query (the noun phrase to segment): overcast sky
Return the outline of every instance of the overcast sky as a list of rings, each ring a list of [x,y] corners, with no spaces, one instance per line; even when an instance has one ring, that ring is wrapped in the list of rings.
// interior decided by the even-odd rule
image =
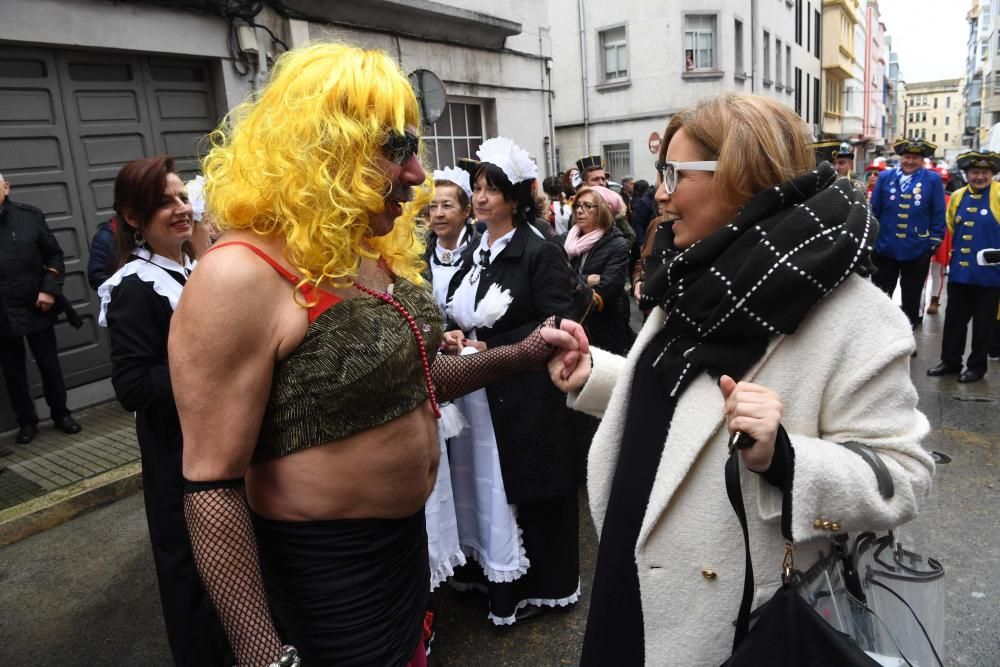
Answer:
[[[903,80],[908,83],[953,78],[964,78],[969,26],[965,18],[972,4],[971,0],[879,0],[880,15],[888,33],[892,38],[893,50],[899,54],[899,62]]]

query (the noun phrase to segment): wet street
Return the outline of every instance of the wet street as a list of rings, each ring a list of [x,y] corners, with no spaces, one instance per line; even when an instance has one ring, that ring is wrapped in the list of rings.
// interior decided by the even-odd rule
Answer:
[[[155,666],[170,664],[161,621],[141,495],[137,495],[0,550],[0,663],[6,667],[77,666],[105,664]],[[925,447],[947,455],[952,461],[939,466],[934,490],[919,519],[900,531],[906,543],[942,560],[947,572],[947,634],[945,654],[946,664],[990,667],[1000,664],[1000,577],[995,566],[1000,547],[1000,481],[997,476],[1000,459],[1000,364],[992,361],[986,381],[960,386],[953,378],[926,378],[925,369],[937,363],[941,315],[928,319],[918,336],[919,356],[912,361],[912,375],[920,391],[922,407],[934,429]],[[435,596],[438,609],[437,636],[430,663],[439,666],[573,665],[578,662],[597,542],[588,512],[581,512],[582,601],[575,608],[549,614],[524,627],[494,628],[487,618],[484,599],[473,593],[459,594],[443,586]]]

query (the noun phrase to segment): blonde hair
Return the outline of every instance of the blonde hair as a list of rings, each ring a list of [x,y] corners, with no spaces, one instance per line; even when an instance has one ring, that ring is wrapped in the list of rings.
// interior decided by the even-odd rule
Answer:
[[[584,185],[575,193],[573,204],[573,223],[576,224],[576,204],[580,202],[581,195],[590,194],[597,202],[598,222],[600,228],[606,232],[610,230],[614,223],[614,216],[604,197],[590,186]]]
[[[207,205],[219,229],[246,229],[262,236],[277,236],[284,239],[286,260],[299,271],[303,283],[344,285],[355,276],[362,257],[383,257],[395,273],[415,283],[421,283],[423,240],[416,214],[431,200],[432,187],[430,177],[416,191],[389,235],[373,237],[369,225],[370,218],[384,211],[392,184],[380,159],[384,143],[391,132],[402,133],[407,126],[421,126],[418,105],[405,74],[387,53],[323,42],[287,52],[278,59],[270,81],[257,96],[237,106],[211,135],[213,147],[203,162]]]
[[[678,112],[670,119],[661,144],[660,159],[664,161],[671,138],[681,129],[698,146],[702,159],[719,161],[712,181],[719,200],[733,212],[740,208],[755,194],[812,170],[815,162],[806,125],[789,107],[764,96],[732,93],[724,93],[700,100],[695,106]]]

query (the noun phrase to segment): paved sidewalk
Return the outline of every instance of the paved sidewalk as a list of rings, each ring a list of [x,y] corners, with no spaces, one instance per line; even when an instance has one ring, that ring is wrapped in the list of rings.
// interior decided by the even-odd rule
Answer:
[[[115,402],[108,402],[74,412],[74,417],[84,428],[80,434],[68,435],[56,430],[48,420],[40,422],[38,436],[28,445],[13,444],[14,431],[0,435],[0,545],[7,544],[139,489],[139,451],[136,440],[134,417]]]

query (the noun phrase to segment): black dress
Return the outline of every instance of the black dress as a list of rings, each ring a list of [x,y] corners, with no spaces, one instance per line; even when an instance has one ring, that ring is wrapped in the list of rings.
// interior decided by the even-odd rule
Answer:
[[[183,511],[182,436],[168,369],[167,340],[173,308],[168,298],[159,294],[151,283],[134,274],[125,276],[111,290],[106,316],[111,346],[112,380],[117,399],[126,410],[135,412],[137,437],[141,455],[144,502],[168,641],[176,665],[215,667],[232,664],[222,628],[195,567]],[[157,264],[158,279],[183,285],[187,278],[182,271],[161,269]],[[133,262],[147,261],[137,258]],[[154,255],[152,261],[161,259]]]
[[[665,331],[656,335],[644,349],[636,366],[621,444],[602,532],[599,538],[598,556],[580,666],[644,664],[643,620],[637,568],[634,553],[646,508],[663,452],[670,422],[678,399],[670,396],[653,364],[665,344]]]
[[[569,433],[569,413],[564,396],[552,384],[545,370],[513,376],[487,385],[486,390],[508,504],[517,505],[517,522],[530,566],[525,574],[510,582],[488,581],[474,563],[458,569],[454,578],[461,584],[476,584],[486,587],[494,623],[512,623],[517,609],[527,604],[542,606],[565,606],[576,602],[579,594],[578,504],[576,462],[579,454]],[[476,304],[493,287],[508,291],[512,299],[504,314],[490,326],[475,327],[477,339],[492,347],[519,342],[551,314],[576,319],[581,316],[579,282],[557,245],[543,240],[532,231],[519,224],[505,249],[484,264],[477,249],[475,265],[465,266],[452,280],[450,295],[454,293],[470,271],[476,271]]]

